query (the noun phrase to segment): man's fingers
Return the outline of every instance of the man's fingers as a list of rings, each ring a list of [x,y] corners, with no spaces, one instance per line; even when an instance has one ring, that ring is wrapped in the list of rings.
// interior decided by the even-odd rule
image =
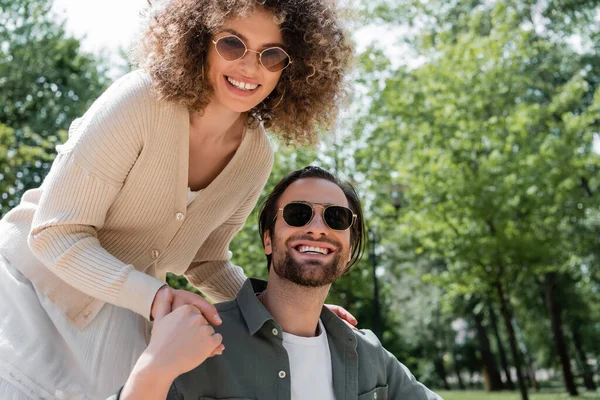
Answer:
[[[218,333],[214,333],[210,338],[211,339],[215,349],[222,345],[222,335]]]
[[[222,354],[225,348],[223,344],[220,344],[211,354],[209,357],[209,358],[212,357],[219,355],[223,355]]]

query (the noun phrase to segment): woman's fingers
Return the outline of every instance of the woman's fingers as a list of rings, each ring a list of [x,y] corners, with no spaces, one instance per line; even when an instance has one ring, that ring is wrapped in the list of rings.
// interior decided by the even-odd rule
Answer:
[[[219,316],[215,306],[199,296],[197,296],[197,299],[191,303],[193,305],[200,309],[203,315],[208,321],[210,323],[214,325],[221,325],[222,321]]]
[[[173,291],[169,286],[165,285],[158,290],[155,296],[151,310],[151,317],[156,321],[161,319],[172,311],[173,295]]]
[[[330,309],[329,310],[333,312],[340,318],[350,325],[352,327],[353,325],[357,325],[358,321],[357,320],[353,315],[343,308],[339,306],[335,305],[325,304],[325,306]]]
[[[222,322],[214,305],[209,302],[200,296],[194,293],[181,290],[175,290],[174,293],[173,310],[183,305],[189,304],[197,307],[210,324],[216,325],[220,325]]]

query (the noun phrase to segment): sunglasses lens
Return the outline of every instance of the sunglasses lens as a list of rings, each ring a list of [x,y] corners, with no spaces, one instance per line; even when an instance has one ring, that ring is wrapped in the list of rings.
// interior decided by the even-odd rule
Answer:
[[[283,207],[282,215],[285,222],[289,225],[295,227],[300,227],[304,226],[309,223],[312,217],[313,212],[312,207],[307,204],[299,203],[289,203]]]
[[[288,66],[290,61],[289,57],[282,49],[278,48],[270,48],[262,51],[260,60],[262,64],[268,71],[275,72],[282,70]]]
[[[234,36],[227,36],[217,40],[216,45],[216,49],[220,56],[227,61],[233,61],[238,59],[244,56],[246,48],[243,42],[238,38]]]
[[[339,206],[330,206],[325,209],[324,214],[324,219],[327,224],[331,229],[336,230],[345,230],[349,228],[352,224],[353,220],[353,214],[351,210],[345,207]]]

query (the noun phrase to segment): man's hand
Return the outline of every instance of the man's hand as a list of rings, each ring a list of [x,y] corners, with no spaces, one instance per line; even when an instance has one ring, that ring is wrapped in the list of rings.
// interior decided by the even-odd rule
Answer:
[[[183,290],[175,290],[165,285],[156,293],[151,310],[151,316],[153,320],[159,320],[174,310],[184,305],[192,305],[199,309],[206,320],[211,324],[219,326],[222,322],[218,315],[216,308],[206,300],[197,294]]]
[[[196,367],[214,354],[220,354],[223,350],[221,334],[216,333],[213,328],[203,316],[199,309],[193,305],[185,304],[155,322],[152,332],[150,343],[144,353],[152,358],[152,363],[166,375],[176,377]]]
[[[165,399],[170,386],[176,377],[191,370],[204,362],[207,358],[221,354],[224,349],[221,335],[215,332],[213,328],[203,316],[199,309],[193,305],[185,304],[166,315],[158,315],[153,327],[150,343],[136,364],[121,394],[121,399]]]

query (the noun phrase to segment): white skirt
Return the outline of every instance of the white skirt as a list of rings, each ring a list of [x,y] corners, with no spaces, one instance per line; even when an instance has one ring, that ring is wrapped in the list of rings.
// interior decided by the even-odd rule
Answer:
[[[82,331],[78,330],[56,306],[43,295],[37,292],[30,282],[0,254],[0,399],[19,400],[23,399],[64,400],[105,399],[123,385],[138,358],[146,346],[146,320],[130,310],[106,304],[92,322]]]

